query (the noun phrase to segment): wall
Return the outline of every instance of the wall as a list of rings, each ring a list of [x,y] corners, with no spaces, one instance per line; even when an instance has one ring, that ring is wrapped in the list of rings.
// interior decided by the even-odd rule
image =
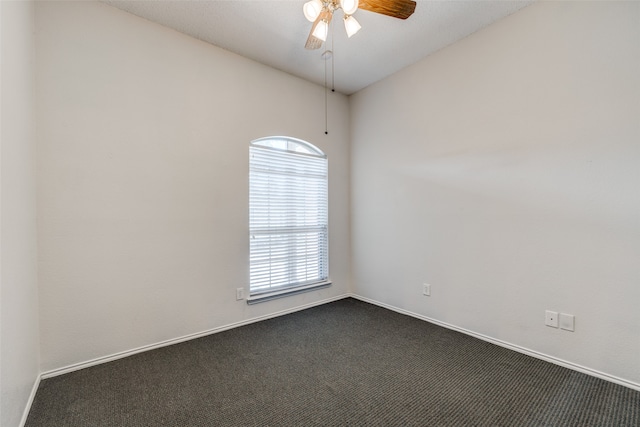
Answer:
[[[34,73],[34,3],[1,1],[0,6],[0,38],[1,42],[0,89],[1,93],[0,126],[0,343],[0,425],[4,427],[14,427],[19,425],[39,375],[38,301],[37,294],[36,202],[34,111],[35,107],[33,87]]]
[[[330,135],[324,135],[324,92],[322,88],[100,3],[90,2],[40,2],[36,8],[37,45],[39,274],[42,364],[44,372],[74,364],[344,295],[350,285],[348,99],[340,95],[330,96]],[[251,140],[270,135],[286,135],[309,141],[328,153],[330,168],[330,274],[334,285],[325,289],[251,306],[235,299],[235,288],[248,286],[248,147]]]
[[[636,2],[539,2],[354,95],[351,100],[352,134],[352,231],[354,292],[366,298],[613,376],[640,387],[640,341],[638,337],[640,289],[640,190],[640,4]],[[576,315],[576,328],[574,333],[544,326],[544,313],[547,309]],[[432,284],[432,296],[421,296],[423,282]]]

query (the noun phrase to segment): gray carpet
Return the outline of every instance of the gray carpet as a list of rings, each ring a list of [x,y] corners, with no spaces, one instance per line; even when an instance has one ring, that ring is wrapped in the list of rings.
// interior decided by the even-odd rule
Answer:
[[[352,299],[346,299],[296,313],[137,355],[42,381],[25,427],[116,426],[415,426],[640,426],[640,392],[607,382],[508,350],[444,328]]]

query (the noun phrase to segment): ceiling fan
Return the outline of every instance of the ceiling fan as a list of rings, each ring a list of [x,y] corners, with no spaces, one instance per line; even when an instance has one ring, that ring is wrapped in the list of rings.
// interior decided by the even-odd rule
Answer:
[[[305,45],[306,49],[318,49],[326,39],[328,34],[329,25],[336,10],[342,9],[344,16],[344,23],[348,38],[352,36],[359,31],[361,27],[357,20],[353,16],[358,8],[369,11],[382,14],[401,19],[406,19],[413,14],[416,6],[416,2],[412,0],[310,0],[305,3],[303,7],[303,13],[308,20],[313,23],[310,33]]]

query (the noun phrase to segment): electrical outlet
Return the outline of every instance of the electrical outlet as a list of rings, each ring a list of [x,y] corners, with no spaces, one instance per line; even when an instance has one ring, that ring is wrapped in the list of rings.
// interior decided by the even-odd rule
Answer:
[[[431,294],[431,285],[429,284],[424,283],[423,286],[423,295],[426,296],[430,296]]]
[[[567,314],[563,313],[560,313],[559,318],[559,324],[561,329],[574,332],[575,328],[575,319],[574,315]]]
[[[558,328],[559,325],[558,320],[558,313],[556,312],[547,310],[545,313],[545,325],[556,328]]]
[[[244,288],[241,287],[236,289],[236,300],[243,300],[244,298]]]

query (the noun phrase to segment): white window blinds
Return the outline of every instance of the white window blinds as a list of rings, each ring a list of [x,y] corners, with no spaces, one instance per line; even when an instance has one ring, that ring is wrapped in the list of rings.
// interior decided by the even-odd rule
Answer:
[[[323,282],[328,280],[328,237],[327,162],[326,156],[312,145],[289,138],[270,138],[254,141],[250,147],[250,295],[256,295]]]

